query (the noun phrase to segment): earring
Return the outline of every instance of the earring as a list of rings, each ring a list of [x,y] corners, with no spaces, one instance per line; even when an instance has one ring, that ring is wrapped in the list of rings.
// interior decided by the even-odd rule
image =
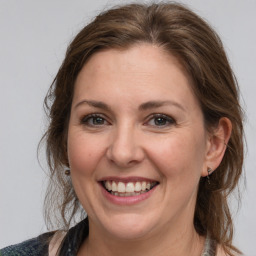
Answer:
[[[65,169],[65,174],[66,176],[70,176],[70,170],[68,168],[66,171]]]
[[[211,168],[208,168],[207,173],[208,171],[207,179],[209,185],[210,183],[210,179],[209,175],[211,174],[212,170]]]
[[[211,184],[210,179],[210,175],[212,171],[211,167],[210,169],[209,167],[207,170],[208,174],[207,175],[207,179],[209,186]]]

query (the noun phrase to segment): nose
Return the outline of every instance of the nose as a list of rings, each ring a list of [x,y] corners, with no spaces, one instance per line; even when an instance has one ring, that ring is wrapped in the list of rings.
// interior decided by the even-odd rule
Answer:
[[[141,145],[138,133],[134,128],[127,126],[129,125],[124,125],[124,126],[114,131],[111,137],[111,140],[106,154],[108,159],[113,163],[120,167],[124,168],[128,168],[133,166],[143,161],[144,157],[144,151],[142,145]]]

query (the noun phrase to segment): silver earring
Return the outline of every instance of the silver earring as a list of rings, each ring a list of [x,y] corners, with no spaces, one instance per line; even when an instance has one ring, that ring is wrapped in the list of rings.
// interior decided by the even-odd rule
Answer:
[[[65,169],[65,174],[66,176],[70,176],[70,170],[68,168],[66,171]]]
[[[207,178],[208,184],[210,184],[210,179],[209,175],[211,174],[212,170],[213,169],[209,168],[207,170],[208,173]]]

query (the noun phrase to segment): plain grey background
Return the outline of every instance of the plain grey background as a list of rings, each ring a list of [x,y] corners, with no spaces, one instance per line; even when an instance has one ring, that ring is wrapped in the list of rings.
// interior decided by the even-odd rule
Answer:
[[[48,1],[22,0],[0,0],[0,123],[0,248],[38,235],[46,230],[44,224],[42,212],[42,207],[46,182],[46,176],[38,163],[36,153],[38,143],[46,127],[46,120],[42,106],[44,97],[63,59],[67,45],[79,30],[100,11],[116,4],[130,2],[128,1],[118,1],[96,0],[92,1],[80,0],[73,1],[63,0]],[[256,90],[256,70],[255,66],[256,54],[256,0],[185,0],[177,2],[185,3],[207,20],[217,31],[222,39],[231,63],[240,85],[242,96],[242,104],[246,112],[247,118],[245,127],[247,140],[247,152],[245,162],[245,170],[247,178],[246,190],[242,183],[242,204],[239,213],[235,215],[235,243],[246,255],[255,256],[256,226],[256,166],[255,162],[256,154],[256,104],[255,100]],[[43,167],[46,167],[43,153],[41,157]]]

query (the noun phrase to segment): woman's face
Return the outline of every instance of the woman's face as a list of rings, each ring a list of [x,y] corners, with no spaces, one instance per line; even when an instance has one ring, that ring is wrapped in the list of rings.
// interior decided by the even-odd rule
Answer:
[[[116,237],[129,239],[140,238],[166,231],[181,232],[193,226],[193,218],[199,179],[207,167],[206,157],[209,143],[209,137],[204,127],[203,116],[197,100],[192,91],[190,79],[176,58],[168,54],[158,47],[146,44],[141,44],[126,50],[107,49],[93,55],[80,72],[76,81],[68,133],[68,155],[73,185],[80,202],[88,214],[91,229]]]

